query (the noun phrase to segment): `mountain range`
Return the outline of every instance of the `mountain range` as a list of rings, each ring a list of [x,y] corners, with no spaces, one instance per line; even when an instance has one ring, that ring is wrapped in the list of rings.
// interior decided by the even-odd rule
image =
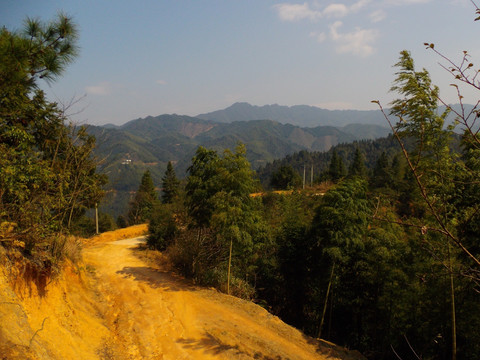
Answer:
[[[224,123],[230,123],[236,121],[243,121],[267,119],[279,122],[283,124],[290,124],[303,127],[331,126],[340,127],[353,123],[360,124],[373,124],[385,127],[386,123],[383,114],[378,110],[328,110],[306,105],[284,106],[276,104],[271,105],[257,106],[242,102],[244,103],[236,103],[225,109],[197,115],[196,118]]]
[[[121,126],[110,125],[89,127],[89,132],[97,137],[96,157],[101,160],[100,170],[108,175],[110,180],[110,187],[115,193],[122,192],[128,193],[137,189],[141,176],[146,169],[150,169],[156,186],[161,186],[161,179],[169,161],[173,163],[178,177],[183,178],[197,147],[201,145],[221,152],[227,148],[233,149],[239,142],[244,143],[247,149],[247,157],[254,169],[274,160],[302,150],[317,151],[326,151],[336,144],[351,142],[355,140],[384,137],[389,133],[389,129],[379,124],[379,115],[377,111],[330,111],[308,106],[295,106],[289,107],[276,105],[254,106],[244,103],[237,103],[225,109],[193,117],[182,115],[164,115],[135,119]]]

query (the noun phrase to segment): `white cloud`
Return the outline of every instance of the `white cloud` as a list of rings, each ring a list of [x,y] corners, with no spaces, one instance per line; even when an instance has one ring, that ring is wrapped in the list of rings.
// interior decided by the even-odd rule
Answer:
[[[111,93],[112,87],[110,83],[106,82],[102,82],[97,85],[87,86],[84,90],[89,94],[103,96],[109,95]]]
[[[320,43],[324,42],[327,38],[327,35],[323,32],[319,33],[315,32],[311,32],[310,35],[310,36],[314,38]]]
[[[355,3],[350,7],[351,11],[356,12],[360,10],[366,6],[372,1],[370,0],[359,0],[359,1]]]
[[[377,23],[385,19],[386,17],[386,12],[382,10],[376,10],[369,15],[370,19],[373,23]]]
[[[331,18],[342,18],[362,10],[371,4],[372,0],[358,0],[351,5],[340,3],[332,2],[324,7],[323,10],[316,10],[321,8],[320,2],[316,1],[312,2],[305,2],[302,4],[296,4],[284,3],[278,4],[273,7],[277,12],[280,19],[284,21],[317,20],[324,17]],[[330,30],[329,33],[321,32],[311,32],[310,37],[315,38],[317,42],[322,43],[328,39],[334,42],[337,53],[350,53],[358,56],[367,57],[375,52],[374,44],[379,35],[378,30],[372,29],[365,29],[358,27],[350,32],[343,33],[339,31],[343,24],[342,22],[338,21],[329,26]],[[370,14],[370,20],[377,23],[386,17],[386,13],[382,10],[377,10]],[[420,1],[430,1],[428,0],[402,0],[411,2]],[[392,1],[402,1],[400,0],[386,0],[387,2]]]
[[[325,17],[330,17],[341,18],[346,16],[351,13],[357,12],[369,4],[372,0],[359,0],[350,6],[348,6],[342,3],[332,3],[326,6],[322,11],[313,9],[307,1],[302,4],[292,4],[286,3],[278,4],[273,6],[277,12],[281,20],[293,22],[303,20],[316,20]],[[313,7],[319,8],[318,2],[314,2]]]
[[[334,3],[329,5],[324,9],[323,14],[327,16],[328,17],[343,17],[347,15],[349,11],[349,8],[343,4],[338,4]]]
[[[308,3],[304,2],[306,3],[300,4],[291,4],[285,3],[274,5],[275,10],[276,9],[281,20],[286,21],[297,21],[307,19],[314,20],[322,16],[321,12],[311,9]]]
[[[336,43],[336,49],[338,53],[351,53],[362,57],[366,57],[374,53],[375,50],[373,44],[378,37],[378,31],[374,29],[368,29],[356,28],[353,32],[345,33],[340,33],[339,29],[343,24],[340,20],[330,26],[330,38]]]

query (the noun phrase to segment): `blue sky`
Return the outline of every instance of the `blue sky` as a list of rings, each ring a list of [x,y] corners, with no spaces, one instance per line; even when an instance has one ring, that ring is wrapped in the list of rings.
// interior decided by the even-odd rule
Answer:
[[[474,59],[480,58],[478,43],[480,24],[474,22],[474,7],[469,0],[413,0],[299,1],[242,0],[234,1],[206,0],[148,0],[82,0],[46,1],[30,0],[0,0],[0,24],[10,29],[20,29],[26,16],[35,17],[48,21],[60,10],[73,17],[80,30],[80,55],[59,80],[49,86],[44,86],[52,100],[68,104],[72,98],[82,98],[70,111],[79,123],[101,124],[110,123],[121,124],[136,118],[167,113],[194,115],[227,107],[238,101],[259,105],[271,104],[290,105],[306,104],[329,109],[376,109],[370,101],[378,98],[386,106],[395,96],[388,91],[392,83],[399,52],[404,49],[411,51],[418,68],[427,67],[447,102],[458,102],[451,86],[452,78],[440,66],[441,58],[424,48],[423,42],[433,42],[439,50],[455,60],[461,59],[463,50],[468,50]]]

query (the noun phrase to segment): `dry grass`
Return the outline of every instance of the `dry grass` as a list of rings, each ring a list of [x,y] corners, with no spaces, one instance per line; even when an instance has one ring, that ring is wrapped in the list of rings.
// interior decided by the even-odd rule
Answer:
[[[330,189],[335,185],[330,181],[325,181],[316,185],[312,186],[306,186],[305,189],[289,190],[278,190],[267,192],[251,193],[249,197],[262,197],[267,195],[271,193],[278,195],[288,196],[295,192],[299,192],[305,194],[309,196],[319,196],[323,195]]]
[[[74,236],[68,236],[64,244],[63,248],[63,252],[64,256],[70,260],[75,264],[82,260],[82,239],[78,237]]]
[[[174,267],[170,259],[167,254],[156,250],[149,249],[146,244],[141,244],[132,251],[138,258],[142,260],[150,266],[156,269],[160,268],[166,271],[173,272],[175,271]]]
[[[272,193],[280,195],[291,195],[293,192],[293,190],[275,190],[273,191],[270,192]],[[268,194],[269,192],[260,192],[258,193],[252,193],[248,196],[253,197],[262,197]]]
[[[132,238],[146,235],[148,232],[148,224],[141,224],[119,229],[113,231],[109,231],[84,240],[86,245],[90,245],[94,244],[114,241],[124,239]]]

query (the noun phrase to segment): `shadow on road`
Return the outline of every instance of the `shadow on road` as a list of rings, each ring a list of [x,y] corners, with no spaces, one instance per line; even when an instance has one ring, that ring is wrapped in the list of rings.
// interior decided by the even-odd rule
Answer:
[[[303,335],[304,339],[310,344],[316,346],[316,351],[324,356],[335,358],[339,358],[347,360],[367,360],[362,354],[357,351],[353,350],[348,350],[342,347],[328,341],[321,339],[315,339],[304,334]]]
[[[184,348],[194,350],[203,350],[205,353],[213,355],[218,355],[222,353],[230,353],[231,356],[245,355],[254,359],[265,360],[289,360],[280,356],[272,357],[267,356],[257,351],[253,354],[247,353],[239,349],[238,345],[233,346],[224,343],[218,338],[211,334],[207,332],[203,338],[199,339],[184,339],[182,338],[177,340],[177,343],[181,343]]]
[[[147,284],[152,288],[160,288],[165,291],[193,291],[197,290],[194,286],[181,277],[171,272],[158,270],[151,267],[143,266],[138,267],[125,267],[121,270],[117,271],[117,274],[123,275],[124,278],[131,278],[137,281]]]

